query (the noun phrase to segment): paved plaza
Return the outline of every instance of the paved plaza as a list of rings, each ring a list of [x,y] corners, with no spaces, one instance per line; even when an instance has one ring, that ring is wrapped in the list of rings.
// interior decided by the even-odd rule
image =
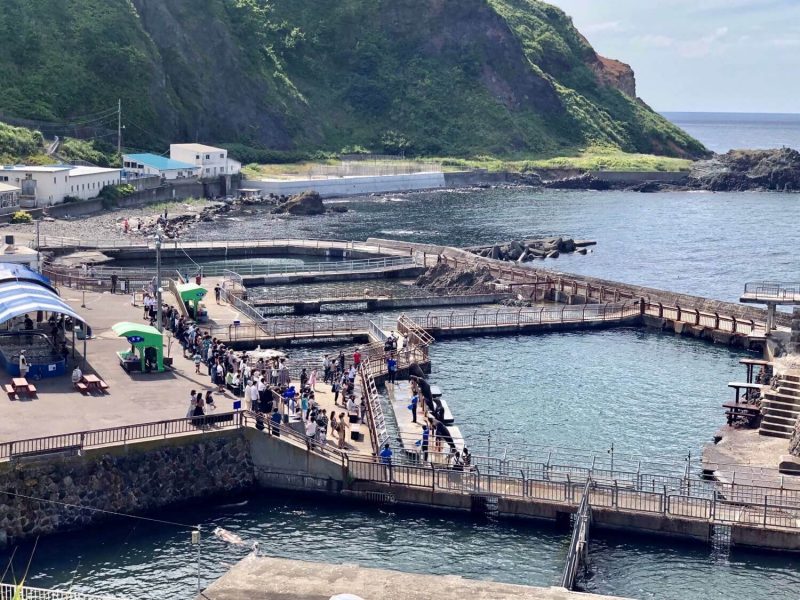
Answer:
[[[182,355],[182,346],[165,330],[164,356],[173,357],[173,368],[162,373],[128,373],[120,365],[116,352],[129,349],[128,341],[115,335],[111,328],[116,322],[125,321],[146,323],[141,304],[134,306],[130,295],[78,291],[69,287],[60,290],[63,299],[92,327],[93,338],[86,342],[87,353],[85,367],[79,354],[68,359],[67,375],[36,381],[37,395],[34,399],[9,400],[5,394],[0,401],[0,442],[182,418],[188,414],[190,391],[214,391],[216,413],[232,411],[235,397],[229,390],[219,394],[211,384],[205,365],[201,365],[200,374],[196,374],[193,360]],[[109,385],[108,392],[83,395],[72,386],[70,375],[76,364],[80,364],[84,374],[95,374]],[[334,404],[330,385],[322,383],[321,371],[316,388],[316,397],[322,408],[339,413],[345,409]],[[210,292],[207,303],[212,319],[240,318],[238,312],[226,305],[216,305]],[[363,442],[348,441],[348,450],[371,453],[371,441],[365,425],[360,430],[366,434]],[[329,433],[327,438],[329,446],[337,445],[338,439]],[[165,302],[175,304],[175,298],[167,292]],[[83,351],[83,342],[76,339],[76,348],[79,353]]]

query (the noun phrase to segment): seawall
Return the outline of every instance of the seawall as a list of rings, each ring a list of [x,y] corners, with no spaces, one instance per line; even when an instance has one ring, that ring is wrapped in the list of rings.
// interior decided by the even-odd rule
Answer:
[[[247,187],[260,190],[261,194],[290,195],[295,195],[309,190],[318,192],[322,197],[327,198],[375,193],[381,193],[436,189],[445,187],[445,175],[441,172],[431,172],[397,175],[373,176],[353,176],[317,179],[312,178],[287,180],[247,180]]]
[[[158,509],[169,505],[215,495],[245,490],[254,484],[254,473],[248,443],[241,431],[224,431],[116,446],[84,451],[82,455],[67,455],[22,459],[0,464],[0,492],[10,492],[16,495],[0,493],[0,546],[28,537],[78,529],[107,519],[110,515],[74,507],[135,514]],[[70,506],[41,501],[36,498],[56,501]]]

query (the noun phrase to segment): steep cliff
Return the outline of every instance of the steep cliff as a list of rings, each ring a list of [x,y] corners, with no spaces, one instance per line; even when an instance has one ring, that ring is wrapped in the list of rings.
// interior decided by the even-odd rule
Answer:
[[[121,97],[125,115],[125,138],[131,146],[163,148],[168,141],[201,139],[218,142],[238,142],[285,150],[335,150],[358,145],[377,151],[459,155],[476,154],[554,153],[594,142],[632,151],[694,157],[705,153],[702,146],[636,99],[634,75],[627,65],[598,56],[562,11],[536,0],[5,0],[0,16],[0,69],[5,74],[0,115],[107,127],[110,138],[116,124],[107,113]]]

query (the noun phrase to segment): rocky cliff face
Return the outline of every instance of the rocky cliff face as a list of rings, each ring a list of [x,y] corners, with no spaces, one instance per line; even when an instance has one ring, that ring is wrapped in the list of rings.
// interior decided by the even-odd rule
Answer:
[[[598,56],[562,11],[537,0],[215,0],[37,0],[6,0],[0,15],[0,70],[4,73],[0,115],[56,121],[85,121],[114,130],[116,123],[108,111],[122,98],[129,145],[163,150],[169,142],[201,139],[219,143],[239,142],[283,150],[335,150],[359,145],[374,151],[461,155],[483,153],[556,152],[592,143],[612,145],[625,150],[687,156],[702,156],[705,148],[636,99],[635,79],[628,65]]]

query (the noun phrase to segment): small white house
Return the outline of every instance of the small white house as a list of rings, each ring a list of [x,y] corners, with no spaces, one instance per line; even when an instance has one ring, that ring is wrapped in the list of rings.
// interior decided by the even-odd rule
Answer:
[[[24,207],[41,207],[62,203],[65,197],[70,196],[82,199],[95,198],[104,186],[120,184],[120,169],[63,165],[41,166],[28,166],[18,165],[0,167],[0,182],[20,188],[20,205]]]
[[[201,167],[189,163],[171,159],[163,156],[147,153],[141,154],[123,154],[123,173],[126,178],[132,178],[146,176],[158,176],[165,180],[194,179],[200,177]]]
[[[192,143],[188,144],[170,144],[170,158],[174,160],[192,164],[201,168],[200,177],[205,178],[216,177],[222,175],[235,175],[241,171],[241,163],[228,158],[227,150],[201,144]]]

